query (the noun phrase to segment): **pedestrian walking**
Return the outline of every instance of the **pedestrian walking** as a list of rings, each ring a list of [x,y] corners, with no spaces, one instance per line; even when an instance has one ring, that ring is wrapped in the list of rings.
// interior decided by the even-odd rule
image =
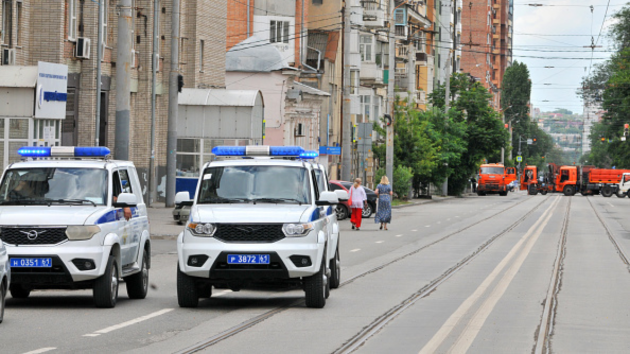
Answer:
[[[364,189],[361,185],[361,178],[356,178],[353,185],[350,189],[350,198],[349,200],[352,211],[350,220],[352,224],[352,229],[360,230],[361,225],[362,221],[362,212],[364,205],[367,201],[367,197],[366,193]]]
[[[391,222],[391,200],[393,193],[392,189],[387,176],[383,176],[379,184],[376,189],[376,193],[378,198],[378,203],[377,212],[375,218],[375,222],[381,224],[379,229],[382,230],[383,228],[388,231],[387,224]]]
[[[476,193],[476,189],[477,183],[476,179],[473,177],[475,176],[471,177],[470,181],[472,185],[472,189],[473,193]]]

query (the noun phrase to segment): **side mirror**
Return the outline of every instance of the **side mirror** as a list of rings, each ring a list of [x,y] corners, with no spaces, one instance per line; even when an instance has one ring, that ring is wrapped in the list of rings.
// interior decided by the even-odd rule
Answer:
[[[320,194],[320,198],[316,201],[316,205],[321,206],[338,204],[339,200],[336,193],[335,192],[325,191]]]
[[[343,190],[337,190],[333,192],[335,192],[337,196],[339,201],[347,201],[349,200],[349,196],[347,191]]]
[[[190,196],[189,192],[185,191],[181,192],[178,192],[175,197],[175,204],[181,204],[179,203],[190,201]]]
[[[121,193],[117,198],[116,202],[112,203],[113,207],[119,208],[130,207],[134,207],[138,204],[136,195],[131,193]]]

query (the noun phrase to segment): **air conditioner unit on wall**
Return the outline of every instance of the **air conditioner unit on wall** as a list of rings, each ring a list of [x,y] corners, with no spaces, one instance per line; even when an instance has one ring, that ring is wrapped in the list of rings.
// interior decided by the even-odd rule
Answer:
[[[2,65],[15,65],[15,59],[16,52],[15,54],[15,49],[5,48],[3,48],[2,53]]]
[[[82,37],[78,37],[77,40],[75,48],[75,56],[76,58],[85,59],[89,59],[90,57],[91,46],[91,42],[89,38]]]

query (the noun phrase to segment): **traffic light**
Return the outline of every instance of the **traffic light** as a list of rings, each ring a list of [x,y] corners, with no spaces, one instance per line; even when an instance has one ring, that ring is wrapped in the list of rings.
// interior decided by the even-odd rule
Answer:
[[[537,138],[535,135],[532,140],[532,144],[536,144],[537,142]]]
[[[624,123],[624,136],[628,136],[629,134],[629,132],[630,124],[626,123],[625,125]]]
[[[384,114],[384,118],[386,125],[387,126],[391,126],[393,121],[391,115],[387,114]]]
[[[178,75],[178,92],[182,93],[182,89],[184,85],[184,79],[183,75],[179,74]]]
[[[543,161],[545,158],[545,156],[542,156]]]
[[[600,136],[600,141],[601,143],[605,143],[606,142],[606,138],[604,136]]]
[[[509,126],[509,124],[507,123],[505,123],[504,126],[507,130]]]

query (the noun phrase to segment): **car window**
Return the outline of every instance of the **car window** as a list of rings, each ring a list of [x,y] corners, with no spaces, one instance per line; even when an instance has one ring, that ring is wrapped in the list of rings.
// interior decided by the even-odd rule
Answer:
[[[334,183],[329,183],[329,187],[331,191],[342,190],[344,189],[338,185]]]
[[[127,170],[119,170],[119,174],[122,187],[122,191],[125,193],[133,193],[131,185],[131,181],[128,175],[128,174]]]
[[[326,177],[322,170],[316,169],[314,170],[317,182],[318,189],[320,193],[327,190],[325,187],[326,185]]]

